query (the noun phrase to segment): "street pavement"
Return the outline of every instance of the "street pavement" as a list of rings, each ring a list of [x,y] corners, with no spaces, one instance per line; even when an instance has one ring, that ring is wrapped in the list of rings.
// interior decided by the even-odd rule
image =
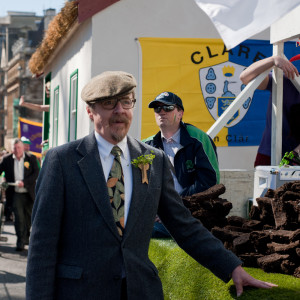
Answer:
[[[26,246],[24,251],[20,252],[15,251],[16,245],[16,238],[14,226],[12,222],[8,223],[5,223],[0,237],[0,300],[18,300],[25,299],[25,280],[28,250],[28,246]],[[4,239],[7,238],[7,241]]]

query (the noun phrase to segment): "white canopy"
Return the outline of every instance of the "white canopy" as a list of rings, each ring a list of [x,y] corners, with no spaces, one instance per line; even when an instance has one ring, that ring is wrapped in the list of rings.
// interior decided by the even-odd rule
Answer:
[[[271,10],[271,13],[278,10],[274,7],[282,2],[289,7],[289,10],[277,21],[271,25],[270,40],[273,45],[273,55],[277,55],[284,56],[284,42],[298,38],[300,34],[300,22],[298,21],[300,14],[300,0],[284,1],[272,0],[274,10]],[[282,105],[283,83],[283,71],[275,67],[273,74],[273,80],[274,82],[272,90],[272,134],[271,157],[271,165],[279,165],[282,157]],[[222,129],[234,114],[243,104],[246,100],[255,90],[268,73],[271,70],[267,70],[249,83],[246,87],[207,132],[213,139],[221,129]],[[241,2],[238,0],[221,0],[209,1],[195,0],[198,4],[205,2],[211,9],[218,3],[223,3],[222,5],[228,9],[232,8],[233,3]],[[258,5],[260,1],[268,4],[271,1],[261,0],[240,0],[244,3],[246,1],[250,1]],[[300,80],[299,77],[292,81],[296,88],[300,91]],[[264,9],[264,13],[269,11]],[[240,7],[245,5],[241,3]],[[244,39],[253,36],[250,35]],[[215,17],[218,13],[216,10]],[[253,13],[253,18],[256,16]],[[295,8],[291,10],[294,6]],[[243,40],[238,41],[242,42]]]

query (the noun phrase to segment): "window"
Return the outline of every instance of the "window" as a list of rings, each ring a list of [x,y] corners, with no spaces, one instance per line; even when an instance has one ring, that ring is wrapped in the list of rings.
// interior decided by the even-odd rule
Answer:
[[[54,147],[58,145],[58,126],[59,108],[59,88],[58,86],[54,89],[53,106],[53,125],[52,142],[52,146]]]
[[[69,109],[69,126],[68,137],[68,141],[71,141],[76,140],[77,136],[77,109],[78,89],[78,70],[75,71],[75,72],[71,74],[70,79],[70,88]]]

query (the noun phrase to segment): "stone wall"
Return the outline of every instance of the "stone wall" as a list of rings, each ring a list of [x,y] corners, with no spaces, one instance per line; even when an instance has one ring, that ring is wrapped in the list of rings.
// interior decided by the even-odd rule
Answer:
[[[232,208],[229,215],[239,216],[245,218],[248,216],[249,210],[249,198],[252,198],[253,194],[254,184],[254,170],[241,170],[238,169],[234,170],[220,170],[220,183],[226,187],[226,192],[221,196],[226,199],[232,203]]]

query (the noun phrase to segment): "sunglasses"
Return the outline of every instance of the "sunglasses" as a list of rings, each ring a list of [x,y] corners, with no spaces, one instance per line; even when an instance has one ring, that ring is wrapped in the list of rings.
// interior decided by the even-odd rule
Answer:
[[[160,113],[162,109],[166,112],[170,112],[174,110],[176,106],[174,105],[165,105],[161,106],[158,106],[154,107],[154,108],[155,113]]]

